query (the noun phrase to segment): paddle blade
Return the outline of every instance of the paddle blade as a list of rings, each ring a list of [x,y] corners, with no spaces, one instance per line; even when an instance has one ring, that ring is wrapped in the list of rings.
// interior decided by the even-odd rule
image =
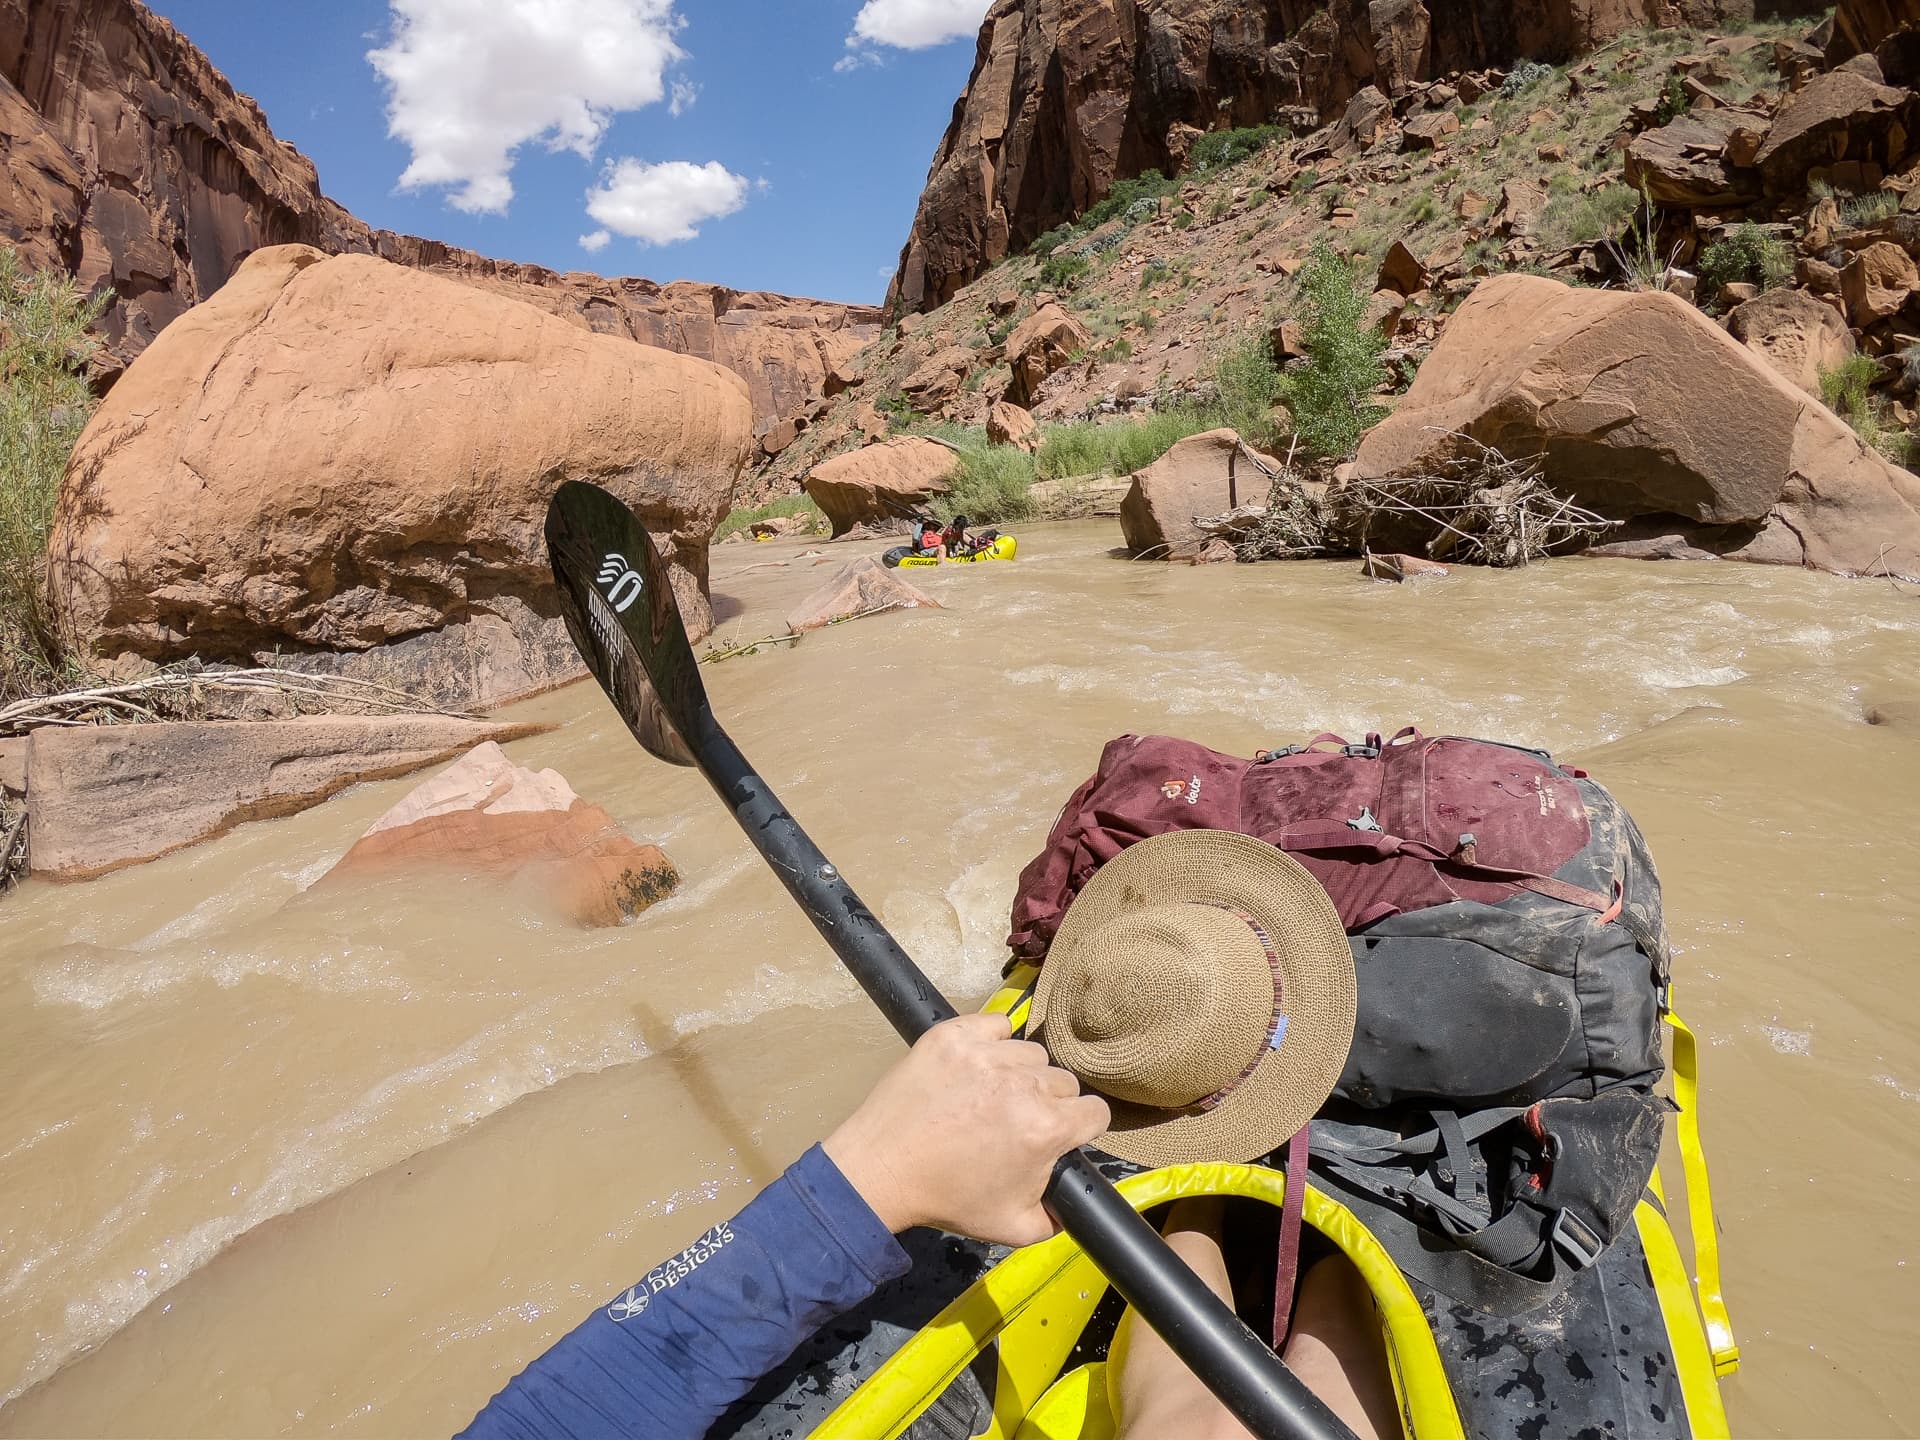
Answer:
[[[548,510],[546,534],[550,560],[558,586],[562,613],[571,638],[633,735],[650,753],[673,764],[691,766],[695,759],[685,740],[707,708],[707,700],[667,572],[651,537],[628,507],[604,489],[581,481],[562,484]]]

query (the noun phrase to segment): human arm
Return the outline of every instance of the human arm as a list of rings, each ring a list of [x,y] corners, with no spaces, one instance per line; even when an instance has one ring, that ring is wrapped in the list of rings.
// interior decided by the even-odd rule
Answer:
[[[885,1075],[853,1115],[736,1215],[597,1312],[511,1381],[463,1433],[478,1440],[532,1437],[642,1435],[663,1440],[692,1440],[825,1321],[859,1303],[908,1264],[892,1233],[922,1223],[1018,1246],[1054,1232],[1039,1202],[1056,1157],[1106,1128],[1105,1102],[1080,1095],[1072,1076],[1048,1066],[1040,1046],[1011,1040],[1004,1017],[975,1015],[936,1025]]]

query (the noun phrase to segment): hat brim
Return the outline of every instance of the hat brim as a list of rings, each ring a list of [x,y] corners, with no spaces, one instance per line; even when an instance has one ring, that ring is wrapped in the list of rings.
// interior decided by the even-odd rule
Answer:
[[[1085,937],[1129,910],[1177,902],[1206,902],[1244,910],[1267,932],[1278,960],[1285,1034],[1248,1074],[1210,1109],[1165,1110],[1109,1099],[1113,1125],[1093,1144],[1122,1159],[1153,1167],[1188,1163],[1249,1161],[1281,1147],[1317,1113],[1339,1080],[1351,1048],[1358,1009],[1351,947],[1329,895],[1304,866],[1270,844],[1235,832],[1185,829],[1140,841],[1105,863],[1069,906],[1040,971],[1028,1031],[1045,1044],[1045,1022],[1055,981]]]

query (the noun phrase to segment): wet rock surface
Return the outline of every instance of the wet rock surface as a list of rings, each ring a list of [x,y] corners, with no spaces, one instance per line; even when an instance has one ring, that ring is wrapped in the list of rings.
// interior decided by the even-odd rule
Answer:
[[[428,871],[503,881],[520,886],[582,926],[608,926],[629,919],[673,893],[680,874],[659,846],[636,842],[603,807],[580,798],[557,770],[534,771],[514,764],[497,743],[487,741],[414,790],[376,821],[318,883],[328,886],[368,882],[390,874]]]
[[[41,728],[28,741],[26,765],[31,776],[30,833],[33,873],[59,880],[89,879],[218,836],[245,822],[296,814],[357,783],[399,776],[446,759],[480,742],[521,739],[551,727],[537,724],[487,722],[440,716],[325,716],[286,721],[177,723]]]

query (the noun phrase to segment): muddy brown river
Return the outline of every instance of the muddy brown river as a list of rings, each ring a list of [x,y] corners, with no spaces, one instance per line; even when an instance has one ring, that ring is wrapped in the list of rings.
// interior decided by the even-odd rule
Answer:
[[[509,748],[520,763],[553,767],[680,863],[684,889],[626,929],[583,933],[481,885],[410,882],[304,891],[412,781],[365,786],[318,808],[80,887],[29,884],[0,911],[0,1435],[444,1435],[593,1305],[738,1206],[845,1112],[897,1046],[697,777],[650,761],[589,684],[517,708],[562,728]],[[1920,1161],[1920,596],[1910,589],[1745,566],[1567,562],[1403,588],[1360,581],[1349,563],[1193,568],[1119,562],[1111,521],[1032,528],[1016,564],[953,567],[916,576],[947,607],[870,619],[707,669],[716,710],[814,836],[955,1002],[977,1001],[995,984],[1014,877],[1110,735],[1163,730],[1243,753],[1315,734],[1419,727],[1541,744],[1615,788],[1647,831],[1664,879],[1680,1009],[1703,1039],[1703,1121],[1744,1368],[1725,1388],[1736,1434],[1912,1435],[1920,1425],[1920,1248],[1913,1197]],[[781,542],[715,551],[721,634],[752,639],[823,574]],[[951,804],[926,803],[927,776],[950,776]]]

